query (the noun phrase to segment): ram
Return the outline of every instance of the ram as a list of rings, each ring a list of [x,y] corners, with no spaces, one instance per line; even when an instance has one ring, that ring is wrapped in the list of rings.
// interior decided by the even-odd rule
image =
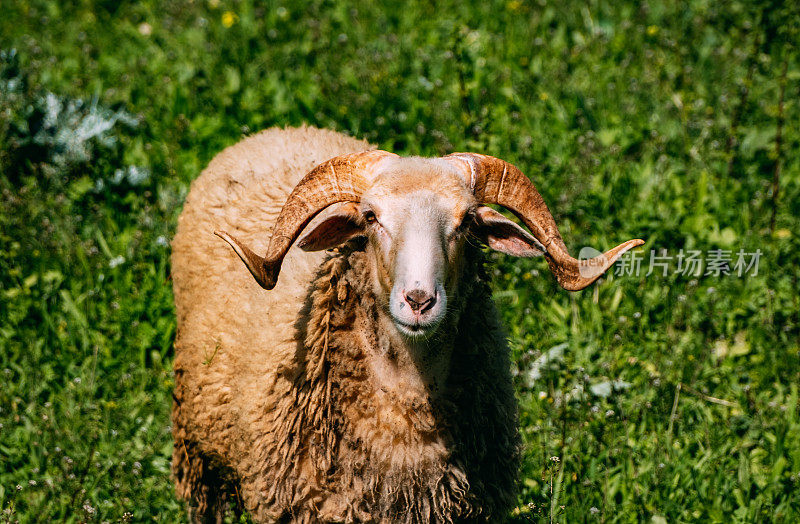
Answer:
[[[569,256],[552,216],[532,183],[515,166],[489,156],[461,152],[440,158],[403,158],[334,132],[305,127],[297,129],[269,129],[221,152],[192,185],[173,241],[172,270],[178,319],[173,417],[174,451],[172,466],[178,494],[188,500],[194,521],[221,521],[227,507],[246,510],[259,522],[481,522],[501,520],[515,501],[519,440],[508,350],[486,279],[482,245],[516,256],[544,255],[558,282],[568,290],[580,290],[595,281],[622,253],[643,241],[631,240],[594,259],[581,262]],[[496,204],[514,212],[531,233],[486,205]],[[264,231],[273,225],[270,241]]]

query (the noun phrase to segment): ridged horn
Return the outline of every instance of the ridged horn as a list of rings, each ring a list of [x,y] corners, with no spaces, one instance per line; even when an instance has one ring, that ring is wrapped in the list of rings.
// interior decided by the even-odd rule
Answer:
[[[283,207],[275,224],[265,257],[260,256],[225,231],[217,230],[215,234],[230,244],[236,253],[245,264],[252,275],[262,288],[269,290],[275,287],[283,259],[291,246],[305,227],[320,211],[333,204],[346,201],[359,202],[363,193],[369,186],[373,178],[376,165],[384,158],[398,156],[380,149],[335,157],[319,165],[306,175],[292,191]]]
[[[545,257],[551,270],[559,283],[564,289],[575,291],[583,289],[598,279],[628,250],[644,243],[642,239],[633,239],[591,259],[579,260],[574,258],[569,254],[554,220],[542,197],[534,185],[516,166],[497,158],[485,155],[470,153],[455,153],[442,158],[457,167],[479,202],[499,205],[506,208],[517,216],[530,230],[533,235],[546,249]]]

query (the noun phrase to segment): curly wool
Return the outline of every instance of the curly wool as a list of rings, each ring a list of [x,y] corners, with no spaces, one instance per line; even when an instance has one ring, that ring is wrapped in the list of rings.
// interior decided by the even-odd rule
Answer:
[[[272,521],[291,516],[293,522],[359,522],[404,523],[486,521],[501,514],[513,504],[518,455],[518,443],[513,397],[503,373],[509,363],[495,343],[498,329],[492,309],[486,310],[490,292],[479,273],[481,254],[474,249],[470,257],[473,281],[463,283],[459,303],[443,328],[455,335],[456,359],[444,391],[433,397],[376,398],[365,361],[365,342],[392,351],[374,321],[378,308],[370,287],[370,267],[364,252],[351,244],[324,262],[307,298],[308,316],[301,317],[296,329],[305,346],[297,361],[279,372],[292,383],[291,393],[281,399],[271,418],[274,428],[264,448],[254,447],[253,455],[265,458],[259,471],[262,496],[250,510]],[[217,489],[230,490],[231,479],[215,479]],[[385,418],[402,420],[402,424],[384,424]],[[201,489],[202,503],[208,497]],[[490,329],[470,329],[481,325]]]
[[[365,343],[392,351],[373,319],[379,314],[370,285],[372,276],[365,252],[350,247],[324,262],[309,298],[309,317],[297,327],[308,351],[301,363],[291,371],[295,395],[286,397],[277,411],[278,433],[282,434],[272,463],[268,463],[263,474],[276,476],[268,497],[289,510],[298,522],[312,522],[315,516],[307,511],[321,501],[313,499],[319,491],[341,500],[330,520],[390,522],[452,522],[472,518],[487,519],[507,508],[512,501],[517,455],[517,443],[513,404],[509,405],[509,391],[494,391],[498,377],[480,377],[482,369],[497,371],[497,348],[488,340],[476,339],[477,334],[463,331],[469,325],[491,326],[491,321],[467,304],[486,306],[490,291],[473,269],[474,280],[462,284],[462,294],[447,326],[442,327],[446,334],[454,334],[458,356],[444,392],[436,396],[381,399],[375,396],[365,361]],[[309,462],[320,475],[311,483],[302,473]],[[479,258],[474,250],[470,263],[477,269]],[[386,418],[403,422],[390,425],[381,422]]]

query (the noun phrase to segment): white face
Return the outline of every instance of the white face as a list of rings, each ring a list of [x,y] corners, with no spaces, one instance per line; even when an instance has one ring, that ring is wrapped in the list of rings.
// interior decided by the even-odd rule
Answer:
[[[380,285],[384,291],[388,289],[388,310],[399,332],[410,338],[424,338],[433,333],[446,314],[449,288],[448,279],[458,268],[453,266],[461,260],[458,254],[462,248],[464,239],[459,227],[471,208],[457,198],[450,198],[426,189],[421,189],[390,200],[374,196],[362,201],[361,210],[367,220],[373,245],[382,267],[386,269]]]
[[[377,275],[376,290],[399,333],[411,339],[424,339],[433,334],[446,315],[449,296],[454,292],[461,261],[461,252],[466,234],[465,221],[469,222],[477,205],[473,196],[456,175],[433,161],[407,159],[394,165],[390,165],[363,196],[359,208],[370,243],[377,261]]]

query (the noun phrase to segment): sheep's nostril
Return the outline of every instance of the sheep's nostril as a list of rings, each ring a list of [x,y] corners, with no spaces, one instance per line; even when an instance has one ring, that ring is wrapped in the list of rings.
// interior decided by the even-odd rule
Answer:
[[[415,289],[405,294],[405,299],[413,311],[419,313],[424,313],[435,305],[436,301],[436,296],[419,289]]]

